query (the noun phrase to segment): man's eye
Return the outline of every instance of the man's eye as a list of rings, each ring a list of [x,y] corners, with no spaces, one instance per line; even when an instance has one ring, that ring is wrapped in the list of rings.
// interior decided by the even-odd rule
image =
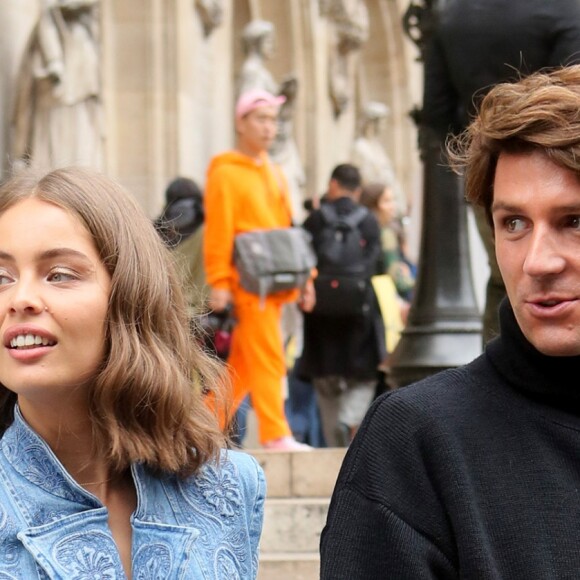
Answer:
[[[570,216],[568,219],[568,224],[570,228],[580,230],[580,216]]]
[[[520,218],[512,218],[505,219],[505,226],[508,232],[517,232],[522,230],[525,226],[524,221]]]

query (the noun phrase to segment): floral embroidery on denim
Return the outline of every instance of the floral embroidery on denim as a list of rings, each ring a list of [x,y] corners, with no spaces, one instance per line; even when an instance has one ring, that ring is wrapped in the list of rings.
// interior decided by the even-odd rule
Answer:
[[[248,566],[248,555],[244,535],[236,534],[226,538],[215,552],[213,565],[214,569],[214,577],[217,579],[238,580],[252,577],[251,567]]]
[[[71,579],[80,580],[112,580],[125,577],[118,558],[113,556],[118,554],[117,548],[112,538],[103,532],[92,531],[84,534],[76,534],[67,537],[56,544],[54,551],[56,561],[64,568]]]
[[[220,554],[217,564],[216,575],[215,577],[220,579],[235,580],[240,580],[241,578],[240,574],[236,565],[229,557]]]
[[[221,516],[230,518],[238,514],[242,505],[242,497],[239,482],[234,471],[229,464],[222,464],[221,468],[217,469],[212,466],[207,466],[204,470],[203,475],[196,481],[196,485],[207,502],[214,507],[218,514]]]
[[[158,543],[156,544],[143,546],[138,550],[134,560],[133,567],[135,572],[134,577],[137,580],[161,580],[168,579],[172,569],[172,553],[169,546]]]
[[[0,542],[0,560],[3,566],[10,567],[15,566],[18,562],[20,558],[19,553],[20,544],[16,538],[17,530],[13,522],[8,516],[4,508],[0,504],[0,537],[3,538]]]
[[[1,440],[2,450],[14,469],[32,483],[57,496],[81,503],[87,503],[87,496],[78,492],[67,480],[63,471],[52,456],[47,446],[24,422],[18,410],[16,410],[14,422],[5,433]]]

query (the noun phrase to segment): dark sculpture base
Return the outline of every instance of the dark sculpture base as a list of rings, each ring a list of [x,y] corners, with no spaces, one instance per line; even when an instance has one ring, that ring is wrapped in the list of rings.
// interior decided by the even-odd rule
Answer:
[[[390,375],[391,383],[396,387],[403,387],[441,371],[468,363],[481,352],[481,325],[478,320],[471,324],[460,324],[443,327],[439,324],[435,327],[418,327],[408,326],[405,330],[398,347],[393,355],[393,364]]]

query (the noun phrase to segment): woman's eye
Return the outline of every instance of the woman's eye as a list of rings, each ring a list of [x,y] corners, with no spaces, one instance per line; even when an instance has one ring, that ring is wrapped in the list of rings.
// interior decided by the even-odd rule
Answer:
[[[0,286],[5,285],[11,284],[14,281],[12,277],[7,274],[0,272]]]
[[[77,279],[75,275],[69,272],[59,271],[54,271],[49,274],[47,278],[50,282],[65,282]]]

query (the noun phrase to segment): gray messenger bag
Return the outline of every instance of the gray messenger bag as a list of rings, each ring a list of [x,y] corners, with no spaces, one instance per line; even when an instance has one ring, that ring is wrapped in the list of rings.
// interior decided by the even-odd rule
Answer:
[[[263,230],[255,230],[239,234],[235,237],[234,246],[234,262],[240,276],[241,285],[246,291],[258,295],[263,299],[268,295],[287,290],[303,288],[316,264],[316,257],[311,244],[311,235],[300,226],[292,227]]]

